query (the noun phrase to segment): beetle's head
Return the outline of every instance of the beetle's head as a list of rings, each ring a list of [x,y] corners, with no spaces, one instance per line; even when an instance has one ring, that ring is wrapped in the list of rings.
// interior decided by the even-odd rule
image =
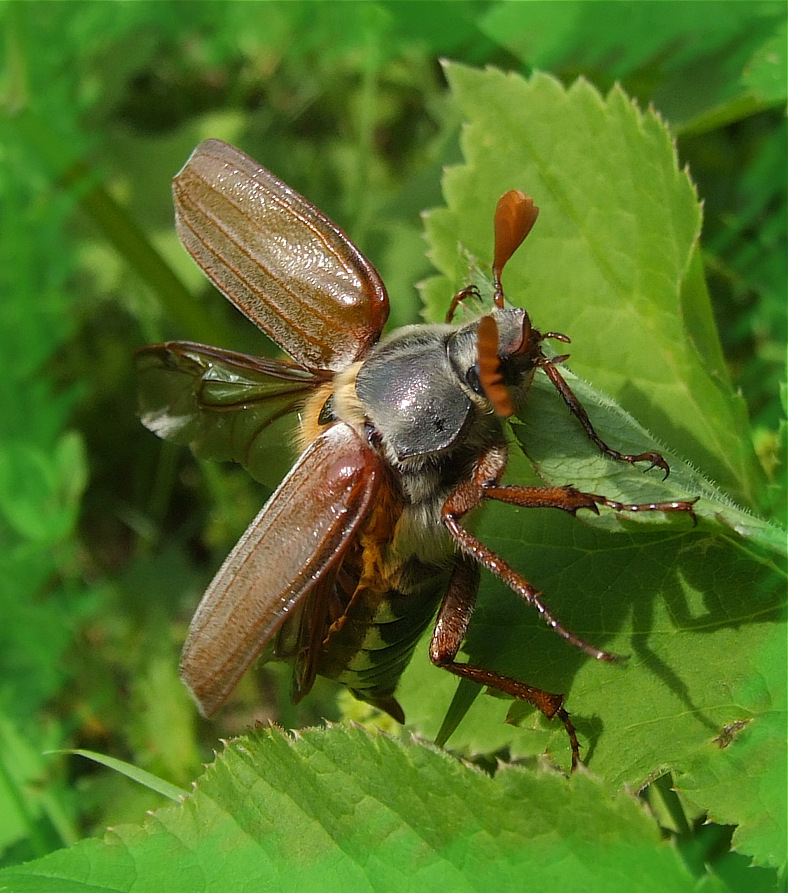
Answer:
[[[541,348],[543,337],[531,324],[527,312],[519,308],[496,308],[489,314],[457,330],[450,339],[448,351],[450,359],[459,378],[468,389],[477,405],[502,417],[508,417],[518,412],[523,403],[535,368],[544,358]]]
[[[495,306],[491,313],[459,329],[449,341],[449,357],[461,381],[476,404],[505,418],[517,413],[522,407],[535,367],[561,361],[567,357],[547,358],[540,347],[546,337],[568,342],[567,336],[551,332],[543,335],[532,326],[527,311],[519,308],[506,308],[501,276],[506,264],[533,227],[539,211],[530,197],[517,190],[510,190],[501,197],[497,205],[494,219],[495,241],[494,259],[492,268],[494,287],[493,301]],[[474,289],[470,287],[456,295],[447,317],[448,322],[457,302]]]

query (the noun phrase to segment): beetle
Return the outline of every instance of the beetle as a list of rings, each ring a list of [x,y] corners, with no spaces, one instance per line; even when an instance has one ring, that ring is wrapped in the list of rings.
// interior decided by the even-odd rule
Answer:
[[[242,152],[216,139],[201,143],[173,181],[176,227],[183,245],[219,290],[292,359],[264,359],[188,342],[168,342],[138,350],[142,422],[159,436],[250,466],[262,430],[287,413],[298,412],[301,455],[219,569],[195,612],[182,653],[180,675],[204,715],[213,716],[263,648],[293,661],[293,701],[306,696],[318,674],[346,686],[354,696],[405,722],[394,691],[422,633],[436,616],[429,654],[434,665],[524,701],[566,726],[574,769],[579,761],[579,742],[562,696],[456,658],[471,620],[482,567],[497,575],[569,643],[601,662],[618,659],[575,636],[550,612],[539,591],[469,530],[464,517],[485,500],[565,510],[686,513],[694,519],[694,500],[626,504],[568,486],[519,486],[500,483],[507,463],[506,420],[521,411],[534,373],[541,369],[598,449],[615,460],[670,470],[660,453],[623,454],[604,443],[557,367],[567,356],[548,356],[542,346],[547,339],[569,342],[565,334],[537,331],[525,310],[506,306],[501,278],[505,265],[534,225],[539,210],[525,193],[512,189],[501,197],[494,216],[493,308],[462,326],[451,323],[459,301],[478,293],[470,286],[453,297],[444,324],[412,324],[381,338],[389,307],[385,286],[374,268],[343,232],[313,205]]]

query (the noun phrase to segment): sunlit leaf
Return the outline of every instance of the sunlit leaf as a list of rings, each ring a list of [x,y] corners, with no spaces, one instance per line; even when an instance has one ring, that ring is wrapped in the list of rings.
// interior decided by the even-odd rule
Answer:
[[[550,773],[538,775],[512,766],[493,778],[422,745],[404,746],[384,736],[371,736],[359,729],[307,730],[294,739],[276,730],[261,730],[229,744],[182,807],[159,809],[141,828],[119,826],[101,841],[89,840],[30,864],[0,871],[0,886],[22,893],[119,891],[189,893],[245,889],[333,891],[364,890],[482,891],[491,889],[553,888],[556,884],[591,892],[618,888],[624,876],[630,889],[692,891],[696,885],[674,848],[661,839],[655,822],[630,794],[611,795],[604,785],[583,773],[569,779]],[[723,888],[707,877],[711,891]]]
[[[618,88],[604,98],[582,80],[568,90],[543,74],[528,80],[492,71],[482,73],[451,65],[447,74],[466,118],[463,164],[447,171],[444,186],[448,207],[428,215],[432,257],[445,276],[429,282],[426,291],[432,318],[441,318],[451,294],[467,281],[467,254],[489,264],[492,247],[492,206],[504,189],[523,188],[542,209],[536,227],[503,274],[507,296],[527,308],[536,327],[571,336],[567,366],[589,384],[567,375],[606,441],[626,449],[663,449],[674,471],[668,479],[600,456],[546,380],[537,381],[513,434],[508,480],[569,483],[625,501],[643,502],[699,496],[697,527],[685,517],[651,516],[575,519],[552,512],[488,505],[478,526],[479,535],[543,592],[549,608],[567,627],[593,645],[630,658],[616,667],[593,662],[554,635],[500,583],[486,579],[465,647],[470,660],[555,692],[565,692],[589,768],[614,782],[639,787],[666,770],[692,773],[692,800],[730,823],[741,823],[737,844],[765,865],[782,859],[758,832],[758,819],[744,804],[759,801],[784,834],[785,784],[776,779],[765,789],[750,773],[714,789],[708,779],[742,747],[737,736],[726,751],[715,743],[727,728],[743,722],[757,763],[785,769],[785,531],[756,513],[764,491],[744,409],[725,372],[697,252],[701,210],[687,173],[680,169],[670,134],[656,115],[639,111]],[[504,747],[520,755],[549,750],[560,765],[569,765],[566,732],[525,711],[513,711],[522,728],[504,724],[508,706],[498,699],[477,698],[449,743],[463,751],[488,752]],[[428,738],[436,733],[457,685],[429,665],[424,641],[403,681],[399,697],[410,721]],[[738,693],[745,680],[760,680],[762,698],[743,700]],[[475,694],[470,687],[456,694],[461,716]],[[784,733],[757,734],[761,726]]]

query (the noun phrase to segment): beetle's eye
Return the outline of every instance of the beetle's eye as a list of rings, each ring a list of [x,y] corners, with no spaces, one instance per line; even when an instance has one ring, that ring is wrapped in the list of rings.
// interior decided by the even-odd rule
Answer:
[[[479,373],[478,365],[476,364],[470,367],[466,373],[466,382],[473,391],[480,396],[485,396]]]

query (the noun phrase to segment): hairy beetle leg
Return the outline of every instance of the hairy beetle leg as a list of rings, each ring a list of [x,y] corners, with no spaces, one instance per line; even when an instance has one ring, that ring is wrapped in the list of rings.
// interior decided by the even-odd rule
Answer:
[[[436,665],[458,676],[499,691],[529,703],[550,720],[557,716],[564,725],[570,741],[572,771],[579,765],[579,744],[575,729],[566,710],[563,706],[564,696],[539,689],[508,676],[469,663],[457,663],[455,659],[467,631],[474,608],[479,584],[479,565],[465,556],[458,556],[448,587],[439,611],[430,647],[430,659]]]
[[[580,762],[579,753],[579,744],[575,729],[567,712],[563,707],[564,696],[540,690],[514,679],[474,665],[457,663],[453,661],[434,662],[437,665],[462,678],[470,679],[480,685],[489,687],[531,704],[550,720],[557,716],[564,725],[570,741],[571,753],[571,767],[574,772]]]
[[[619,512],[642,512],[687,513],[692,519],[694,525],[698,522],[693,508],[699,497],[688,500],[667,501],[637,504],[625,503],[596,494],[583,492],[571,486],[553,487],[547,486],[489,485],[484,487],[484,497],[507,503],[529,508],[557,508],[574,515],[581,509],[587,509],[598,514],[598,506],[603,506]]]
[[[649,451],[638,454],[625,454],[610,447],[599,437],[586,411],[556,367],[557,363],[567,358],[565,357],[548,358],[543,355],[537,359],[536,364],[543,369],[557,390],[572,414],[577,418],[589,438],[600,450],[604,454],[614,459],[632,464],[646,461],[650,462],[648,470],[658,466],[664,473],[664,480],[668,477],[670,470],[668,463],[661,454],[655,451]]]
[[[598,505],[602,505],[615,511],[628,512],[657,511],[667,513],[675,513],[680,512],[688,514],[692,520],[694,526],[698,522],[694,507],[700,497],[687,500],[683,500],[638,504],[627,504],[594,494],[583,494],[588,496]]]
[[[462,551],[497,576],[526,602],[537,610],[548,626],[574,646],[595,659],[610,662],[618,661],[619,657],[588,644],[562,625],[551,613],[542,600],[542,594],[503,559],[460,524],[460,519],[485,498],[496,498],[492,494],[503,494],[503,500],[519,505],[538,507],[558,507],[573,512],[582,507],[596,509],[596,504],[588,496],[573,488],[511,487],[494,485],[505,467],[506,453],[504,448],[494,447],[487,450],[476,464],[471,477],[461,481],[445,502],[441,511],[442,522]],[[566,507],[566,499],[577,499],[573,508]]]
[[[455,313],[459,305],[464,301],[468,299],[480,300],[481,296],[478,287],[474,285],[468,285],[454,295],[447,311],[445,318],[447,324],[452,322]]]
[[[563,626],[559,620],[554,617],[542,600],[542,593],[534,587],[505,561],[466,529],[459,524],[456,518],[449,516],[444,519],[444,523],[454,539],[463,551],[497,576],[528,604],[533,606],[551,629],[575,647],[594,659],[606,662],[618,662],[622,657],[597,648],[591,645]]]

